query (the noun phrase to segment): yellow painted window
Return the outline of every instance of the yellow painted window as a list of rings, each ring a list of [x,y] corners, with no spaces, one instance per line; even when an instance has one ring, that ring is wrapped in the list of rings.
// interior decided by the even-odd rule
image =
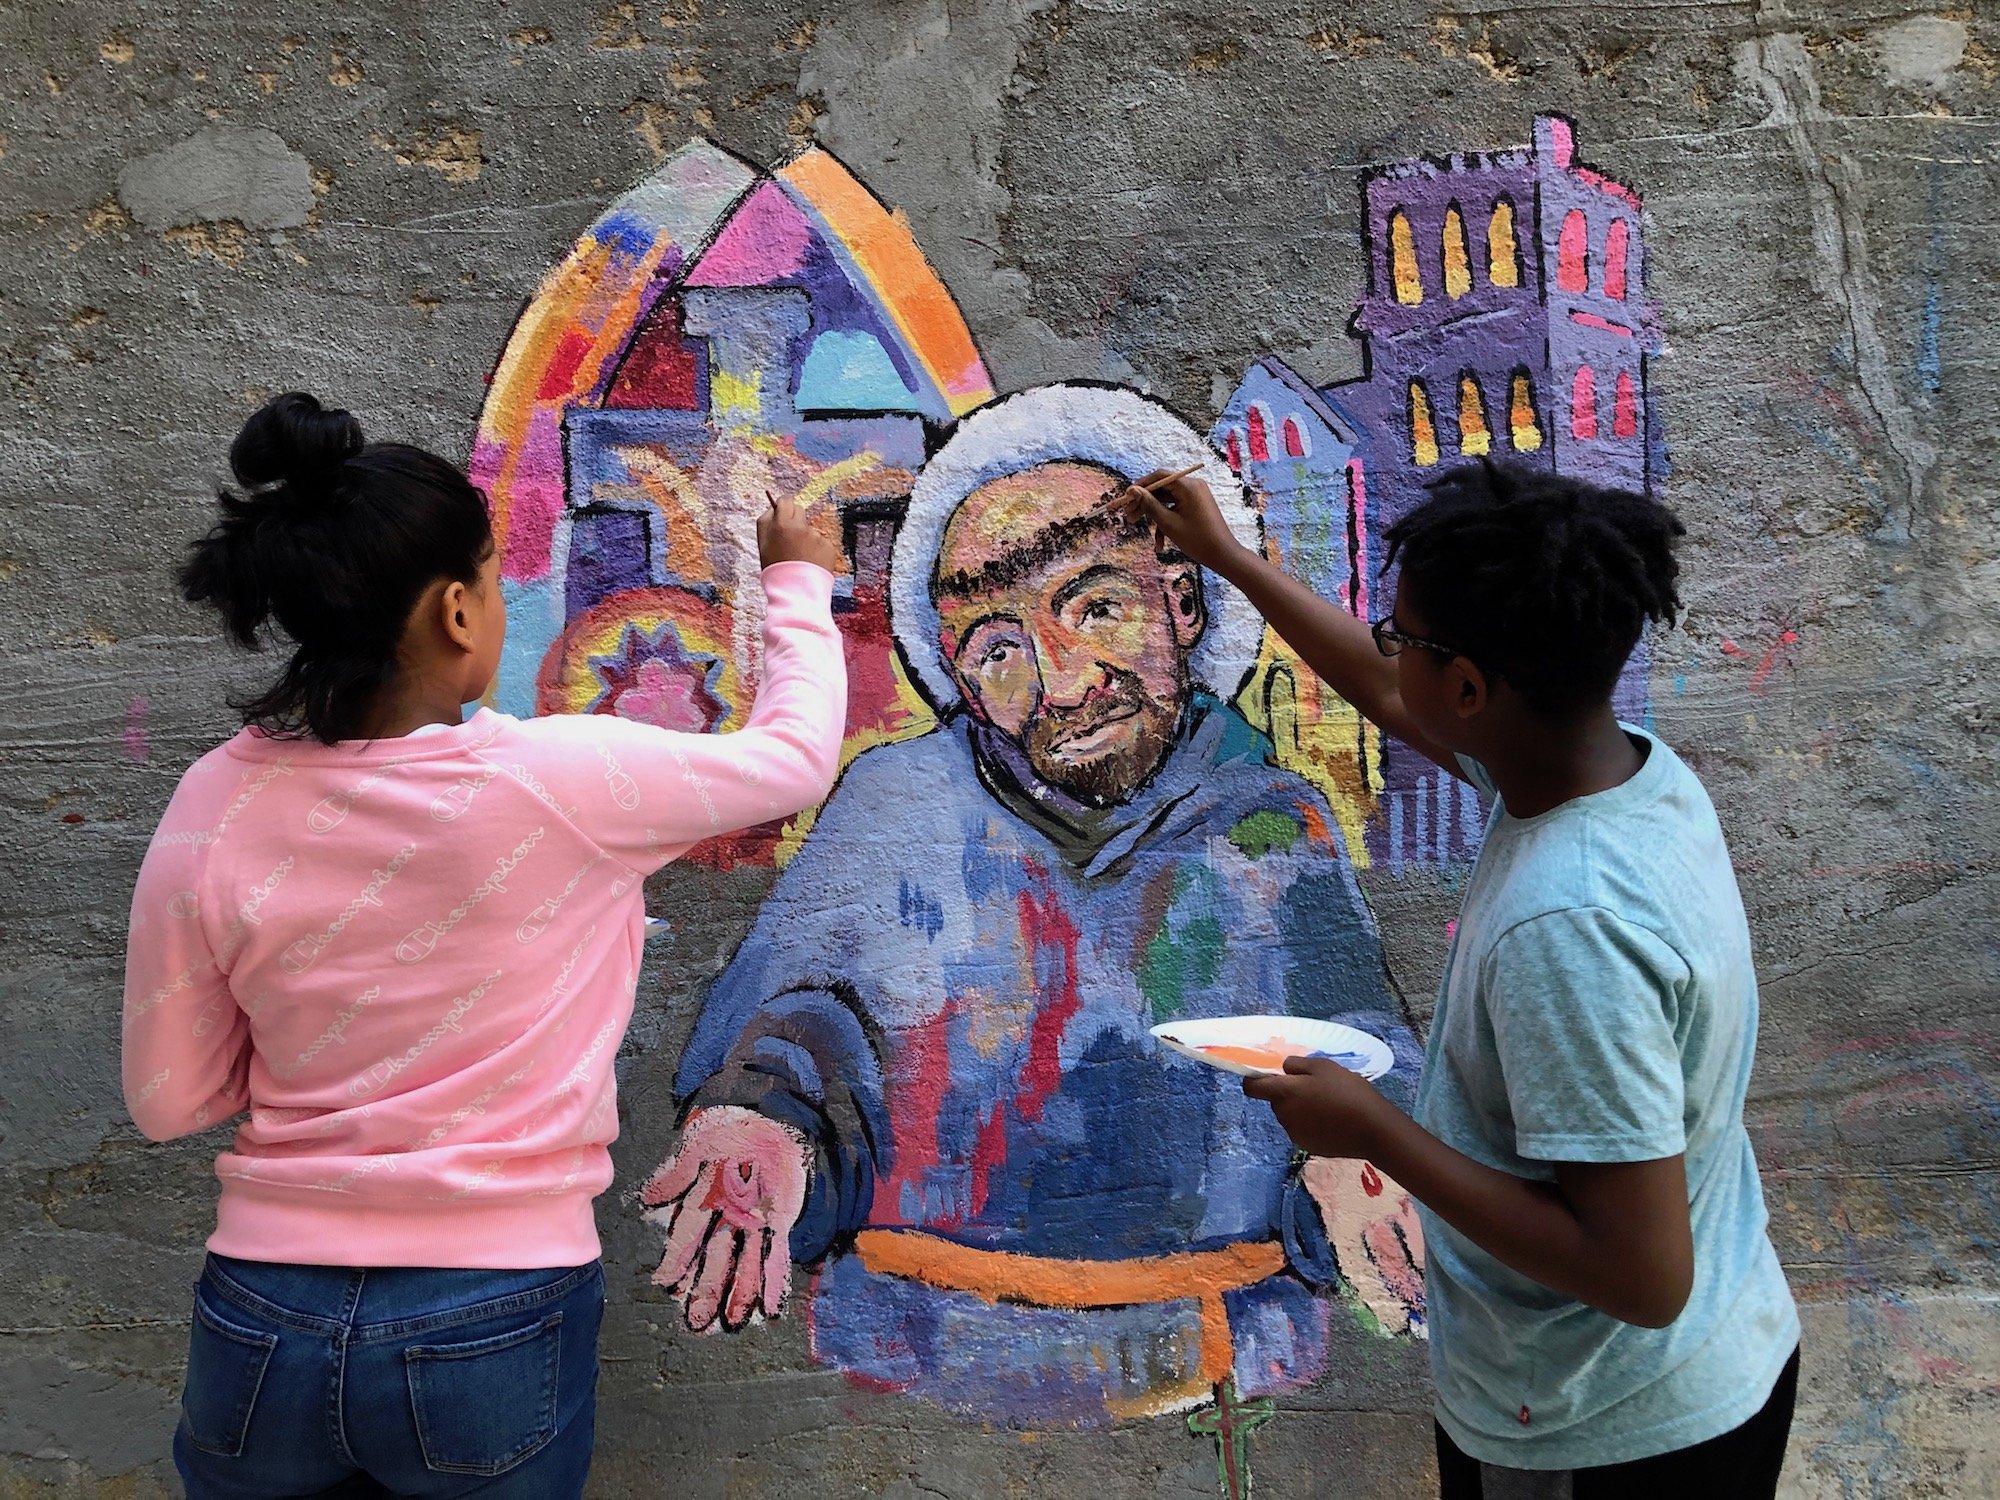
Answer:
[[[1538,450],[1542,443],[1529,376],[1524,371],[1513,375],[1510,405],[1510,430],[1513,449],[1522,453]]]
[[[1405,305],[1419,305],[1423,297],[1422,281],[1412,232],[1407,218],[1400,209],[1390,215],[1389,225],[1391,276],[1397,301]]]
[[[1453,205],[1447,209],[1443,230],[1443,279],[1447,295],[1454,300],[1463,296],[1471,289],[1471,276],[1465,227],[1459,207]]]
[[[1489,282],[1495,287],[1512,288],[1519,286],[1519,266],[1514,204],[1509,200],[1501,197],[1494,205],[1488,227]]]
[[[1411,381],[1409,389],[1409,402],[1413,461],[1418,466],[1434,465],[1439,460],[1439,451],[1431,408],[1427,393],[1421,382]]]
[[[1459,412],[1460,452],[1467,456],[1483,456],[1490,452],[1490,434],[1486,420],[1480,388],[1474,376],[1467,372],[1461,376],[1459,391]]]

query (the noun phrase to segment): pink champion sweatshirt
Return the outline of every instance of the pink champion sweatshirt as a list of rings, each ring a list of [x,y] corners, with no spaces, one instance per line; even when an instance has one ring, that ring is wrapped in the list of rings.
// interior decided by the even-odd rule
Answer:
[[[202,758],[183,777],[141,868],[130,922],[123,1036],[123,1087],[134,1120],[154,1140],[176,1137],[249,1111],[215,1168],[223,1186],[211,1250],[238,1258],[313,1264],[527,1269],[579,1265],[600,1254],[591,1202],[612,1180],[607,1145],[618,1133],[613,1062],[632,1011],[643,938],[642,878],[707,837],[798,812],[824,798],[836,771],[845,715],[845,672],[824,569],[791,562],[765,569],[764,681],[745,727],[718,735],[683,735],[609,716],[560,716],[521,721],[483,709],[461,725],[393,740],[326,745],[245,731]]]

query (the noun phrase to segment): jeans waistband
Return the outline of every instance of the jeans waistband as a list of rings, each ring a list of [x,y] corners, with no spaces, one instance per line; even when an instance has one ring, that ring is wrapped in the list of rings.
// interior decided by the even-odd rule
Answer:
[[[283,1265],[280,1270],[300,1274],[300,1290],[321,1293],[319,1310],[288,1306],[247,1287],[230,1268],[245,1264],[210,1254],[202,1278],[213,1294],[247,1313],[286,1326],[328,1337],[345,1336],[354,1341],[411,1336],[536,1308],[564,1299],[602,1271],[597,1260],[573,1268],[550,1268],[547,1282],[500,1295],[450,1303],[433,1310],[385,1320],[356,1321],[369,1276],[388,1274],[391,1268],[376,1269]],[[470,1270],[437,1272],[457,1284],[451,1293],[440,1288],[441,1298],[477,1293],[478,1285],[521,1273]]]

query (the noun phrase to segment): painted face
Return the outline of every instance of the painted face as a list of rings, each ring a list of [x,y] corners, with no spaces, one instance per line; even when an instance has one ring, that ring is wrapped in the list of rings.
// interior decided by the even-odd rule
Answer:
[[[963,502],[945,531],[933,587],[940,615],[943,652],[972,712],[1019,742],[1037,776],[1083,801],[1105,806],[1126,798],[1160,766],[1189,695],[1188,655],[1206,624],[1197,569],[1183,558],[1160,556],[1149,533],[1133,530],[1097,506],[1115,476],[1093,464],[1051,463],[980,487]]]
[[[1456,749],[1462,734],[1462,724],[1453,709],[1455,680],[1450,671],[1450,660],[1440,652],[1420,647],[1405,647],[1395,655],[1399,695],[1409,715],[1426,735],[1440,745]],[[1434,639],[1429,622],[1411,591],[1399,584],[1391,619],[1396,630],[1424,639]]]

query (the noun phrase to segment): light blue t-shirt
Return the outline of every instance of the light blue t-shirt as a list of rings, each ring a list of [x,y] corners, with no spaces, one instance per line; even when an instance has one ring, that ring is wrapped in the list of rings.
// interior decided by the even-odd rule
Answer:
[[[1628,782],[1523,820],[1497,806],[1465,898],[1438,999],[1415,1114],[1421,1125],[1470,1158],[1529,1180],[1553,1180],[1555,1162],[1640,1162],[1685,1153],[1695,1262],[1692,1295],[1676,1322],[1656,1331],[1624,1323],[1514,1272],[1427,1211],[1423,1214],[1432,1354],[1441,1426],[1478,1461],[1519,1469],[1574,1469],[1644,1458],[1716,1437],[1758,1414],[1800,1337],[1796,1309],[1766,1229],[1767,1215],[1743,1114],[1759,1012],[1747,921],[1720,826],[1702,784],[1665,743],[1628,727],[1647,759]],[[1490,797],[1495,791],[1482,767],[1464,761],[1468,776]]]

